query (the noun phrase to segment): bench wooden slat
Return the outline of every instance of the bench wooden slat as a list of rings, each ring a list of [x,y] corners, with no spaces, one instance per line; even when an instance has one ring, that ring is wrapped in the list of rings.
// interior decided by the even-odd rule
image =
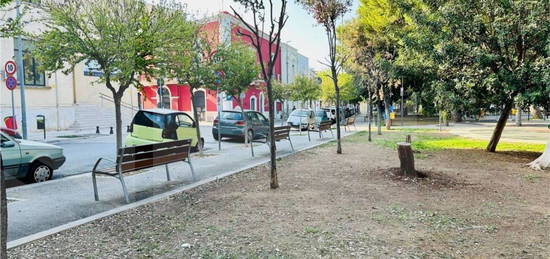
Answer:
[[[160,149],[181,146],[187,146],[191,144],[191,139],[184,139],[186,140],[181,140],[168,142],[156,143],[154,144],[142,145],[130,147],[121,148],[119,151],[119,155],[127,154],[131,154],[143,152],[148,152]]]
[[[157,166],[184,160],[186,156],[182,153],[176,153],[165,156],[152,158],[148,159],[129,161],[121,164],[121,169],[123,173]]]
[[[131,154],[127,154],[123,156],[121,162],[124,162],[136,160],[140,160],[150,158],[160,157],[175,153],[185,153],[184,156],[187,157],[187,154],[189,150],[189,146],[178,146],[180,147],[175,147],[169,148],[153,151],[147,152],[143,152]]]

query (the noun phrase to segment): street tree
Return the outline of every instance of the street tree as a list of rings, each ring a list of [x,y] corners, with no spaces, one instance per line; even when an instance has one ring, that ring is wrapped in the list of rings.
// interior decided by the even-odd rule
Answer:
[[[3,164],[2,159],[2,155],[0,152],[0,258],[7,258],[7,239],[8,217],[7,203],[6,190],[6,185]],[[9,36],[10,35],[17,31],[17,26],[13,22],[4,19],[0,19],[0,38]],[[0,11],[2,11],[12,0],[0,0]]]
[[[216,75],[218,68],[214,58],[215,48],[216,41],[210,37],[207,33],[202,32],[200,25],[190,21],[188,15],[183,11],[178,13],[179,17],[176,22],[179,29],[175,30],[176,35],[172,35],[178,40],[172,44],[168,44],[161,53],[162,57],[161,59],[167,61],[162,65],[163,71],[161,74],[167,77],[178,81],[178,83],[187,85],[190,93],[194,119],[196,124],[196,132],[198,140],[197,147],[200,153],[202,153],[203,143],[200,132],[199,117],[195,95],[195,91],[202,89],[210,89],[215,88],[215,83],[218,78]]]
[[[287,118],[289,109],[288,105],[288,100],[292,99],[291,98],[291,88],[289,84],[285,84],[280,81],[276,80],[274,80],[272,84],[273,86],[273,97],[275,101],[278,101],[282,103],[286,103],[286,111],[281,115],[281,119]]]
[[[242,97],[247,90],[257,81],[260,70],[256,60],[256,53],[249,47],[238,41],[230,44],[225,44],[218,46],[217,50],[214,57],[217,63],[217,67],[224,75],[219,82],[219,90],[227,95],[232,97],[232,99],[237,101],[241,111],[243,120],[245,121],[245,143],[249,141],[248,126],[248,121],[245,116]]]
[[[425,38],[437,40],[432,47],[423,46],[424,52],[439,63],[438,76],[444,75],[443,81],[447,81],[447,87],[461,94],[463,99],[478,99],[478,108],[497,107],[501,114],[486,149],[490,153],[495,151],[517,96],[522,96],[534,102],[547,100],[547,98],[536,98],[547,94],[548,81],[543,80],[550,66],[548,47],[548,40],[550,33],[550,6],[547,1],[460,1],[426,0],[420,6],[416,0],[392,0],[408,13],[410,18],[418,25],[420,34]],[[472,89],[474,86],[482,91],[473,90],[469,96],[458,89]]]
[[[352,75],[344,72],[338,73],[339,93],[339,99],[340,103],[347,103],[357,98],[357,90],[354,84],[354,79]],[[320,90],[321,91],[320,96],[321,100],[336,105],[337,97],[334,85],[334,80],[332,80],[331,71],[328,70],[324,71],[318,72],[317,76],[321,79]]]
[[[352,2],[351,0],[297,0],[297,2],[301,3],[308,12],[313,16],[317,23],[323,26],[327,35],[329,46],[329,53],[327,66],[329,67],[331,72],[329,76],[332,80],[335,91],[336,117],[337,123],[337,154],[342,154],[341,140],[340,117],[340,91],[338,79],[338,75],[342,68],[343,60],[337,54],[337,30],[336,26],[338,19],[342,18],[344,14],[350,10]]]
[[[288,0],[278,0],[278,8],[274,6],[274,0],[233,0],[241,4],[246,10],[251,12],[253,22],[247,22],[240,13],[231,7],[235,15],[245,26],[247,31],[243,30],[238,30],[239,34],[248,39],[256,50],[261,69],[261,73],[266,85],[268,95],[269,111],[269,136],[274,136],[275,113],[272,83],[272,79],[275,72],[274,69],[276,62],[280,54],[280,44],[282,31],[288,20],[287,9]],[[269,138],[270,144],[270,187],[275,190],[279,186],[277,174],[276,161],[276,151],[275,138]],[[269,31],[262,31],[267,27]]]
[[[140,87],[140,76],[153,76],[157,74],[160,66],[166,61],[161,60],[160,52],[166,48],[166,44],[180,43],[179,34],[174,31],[180,29],[180,22],[176,20],[181,17],[180,12],[184,9],[181,5],[166,1],[162,1],[155,5],[147,5],[144,1],[134,0],[121,0],[117,1],[103,0],[44,0],[40,5],[49,16],[45,22],[46,30],[41,34],[36,36],[37,40],[34,52],[46,71],[54,71],[61,70],[66,73],[71,72],[77,64],[88,62],[97,63],[102,73],[98,79],[112,94],[115,109],[116,129],[116,146],[117,150],[122,147],[122,133],[121,100],[126,90],[132,86]]]
[[[321,88],[319,83],[314,79],[310,77],[302,75],[299,75],[294,78],[294,80],[289,86],[289,96],[290,100],[296,101],[300,101],[304,103],[308,103],[309,106],[312,107],[312,102],[319,99],[321,95]]]

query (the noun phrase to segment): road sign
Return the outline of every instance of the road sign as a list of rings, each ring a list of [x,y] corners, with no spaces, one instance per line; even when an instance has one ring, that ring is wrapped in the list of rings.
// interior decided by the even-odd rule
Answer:
[[[17,69],[16,63],[13,61],[7,61],[5,65],[5,70],[8,75],[14,75],[12,74],[16,73]]]
[[[17,85],[17,81],[15,77],[11,76],[8,76],[7,80],[6,78],[6,86],[9,90],[13,90],[15,89]]]

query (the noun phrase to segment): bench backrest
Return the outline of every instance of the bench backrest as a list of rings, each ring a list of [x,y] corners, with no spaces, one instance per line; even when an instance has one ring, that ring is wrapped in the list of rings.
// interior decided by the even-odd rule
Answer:
[[[322,131],[330,129],[332,127],[332,123],[329,121],[325,121],[327,122],[321,122],[319,126],[319,130]]]
[[[353,117],[348,117],[347,120],[346,124],[349,125],[354,124],[355,118],[355,116],[351,116]]]
[[[119,153],[117,158],[117,162],[120,166],[122,173],[132,171],[153,167],[179,161],[183,161],[189,157],[191,145],[191,139],[182,140],[136,146],[130,147],[126,147],[119,149]]]
[[[274,127],[274,137],[275,141],[278,141],[284,139],[288,139],[290,134],[291,127],[289,126],[277,126],[279,127]]]

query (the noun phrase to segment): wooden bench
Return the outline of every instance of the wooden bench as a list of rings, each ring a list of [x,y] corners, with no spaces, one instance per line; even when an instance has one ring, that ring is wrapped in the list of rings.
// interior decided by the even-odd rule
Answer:
[[[331,133],[333,137],[334,135],[332,129],[332,122],[330,121],[324,121],[326,122],[321,122],[318,126],[316,130],[311,130],[314,131],[318,131],[319,133],[319,138],[322,138],[322,132],[329,130],[330,130]]]
[[[344,126],[344,129],[347,131],[352,124],[356,130],[355,119],[357,118],[354,116],[352,116],[347,118],[346,119]]]
[[[278,127],[274,127],[274,138],[276,142],[283,140],[288,140],[290,143],[291,148],[294,153],[294,150],[292,142],[290,138],[290,133],[291,127],[289,126],[280,126]],[[254,157],[253,141],[254,142],[263,143],[268,145],[269,147],[270,143],[270,139],[269,134],[267,135],[259,135],[262,137],[259,139],[252,140],[250,144],[252,157]]]
[[[105,175],[117,178],[121,183],[126,202],[129,203],[129,196],[124,179],[124,175],[131,172],[158,166],[165,165],[166,175],[168,181],[170,181],[170,174],[168,164],[175,162],[184,162],[188,164],[191,170],[193,181],[196,180],[194,171],[190,159],[191,139],[175,141],[120,148],[118,151],[116,162],[111,161],[115,166],[103,169],[98,169],[100,162],[109,159],[99,158],[95,164],[92,171],[92,177],[95,201],[99,201],[96,178],[96,175]]]

